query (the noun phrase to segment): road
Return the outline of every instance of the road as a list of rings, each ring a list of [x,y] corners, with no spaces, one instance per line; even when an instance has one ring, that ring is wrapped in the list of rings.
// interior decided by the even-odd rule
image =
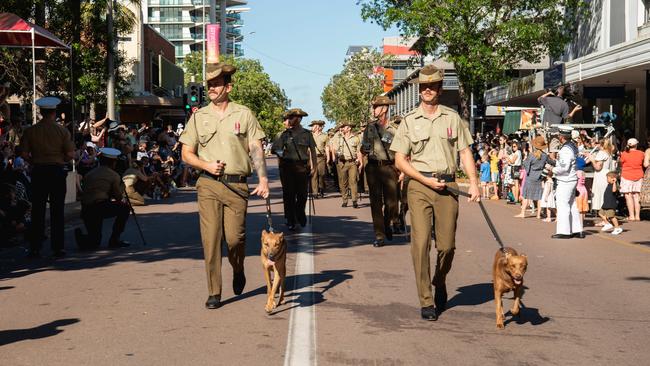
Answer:
[[[598,233],[592,226],[586,239],[549,240],[555,226],[534,219],[513,219],[518,210],[499,201],[485,202],[504,242],[529,256],[521,318],[507,321],[505,330],[496,330],[491,280],[492,259],[497,248],[477,206],[462,199],[455,262],[448,278],[449,308],[436,323],[421,321],[407,236],[399,236],[383,248],[373,248],[368,199],[362,200],[360,209],[340,208],[340,198],[334,194],[316,201],[316,215],[311,225],[288,237],[288,301],[269,316],[264,312],[265,288],[259,257],[259,236],[266,223],[264,200],[252,199],[249,204],[246,270],[248,283],[243,295],[235,297],[231,290],[232,270],[224,260],[224,307],[209,311],[203,307],[207,294],[194,191],[181,191],[170,200],[136,209],[149,245],[142,246],[132,220],[123,238],[135,244],[127,250],[80,253],[74,250],[72,230],[79,222],[71,222],[66,229],[68,258],[56,261],[47,258],[29,262],[18,249],[0,251],[0,365],[301,365],[427,365],[431,364],[474,365],[606,365],[647,364],[650,352],[646,347],[650,334],[650,225],[646,222],[624,224],[626,232],[616,238]],[[274,227],[283,229],[281,194],[275,162],[270,160]],[[508,294],[504,302],[506,309],[513,303]]]

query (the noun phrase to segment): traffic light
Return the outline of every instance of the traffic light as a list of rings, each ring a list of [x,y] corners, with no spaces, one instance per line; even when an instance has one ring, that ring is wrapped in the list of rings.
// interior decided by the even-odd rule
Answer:
[[[205,93],[205,89],[203,85],[200,85],[199,88],[199,105],[203,106],[205,105],[207,101]]]
[[[188,103],[190,107],[199,106],[201,105],[200,100],[200,92],[201,84],[199,83],[189,83],[188,86]]]
[[[186,113],[190,111],[191,107],[189,103],[188,96],[187,92],[186,94],[185,92],[183,95],[183,101],[184,109]]]

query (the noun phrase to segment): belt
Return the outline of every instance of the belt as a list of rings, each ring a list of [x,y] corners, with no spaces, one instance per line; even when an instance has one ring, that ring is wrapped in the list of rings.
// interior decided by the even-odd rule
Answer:
[[[390,160],[383,160],[369,159],[368,162],[369,165],[374,165],[383,166],[390,165],[394,165],[394,161]]]
[[[246,183],[247,181],[247,176],[241,175],[219,175],[219,176],[203,171],[201,175],[208,178],[221,182],[230,183]]]
[[[424,176],[431,177],[435,178],[439,180],[443,180],[446,182],[455,182],[456,176],[455,178],[455,174],[439,173],[421,172]]]
[[[321,158],[319,157],[325,157],[325,155],[323,154],[317,154],[317,157]]]
[[[341,162],[345,163],[350,162],[352,162],[356,160],[354,159],[349,159],[339,158],[338,160]]]

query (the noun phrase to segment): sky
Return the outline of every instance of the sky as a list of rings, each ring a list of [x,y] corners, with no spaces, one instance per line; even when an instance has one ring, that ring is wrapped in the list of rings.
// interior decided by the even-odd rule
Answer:
[[[242,44],[244,57],[260,60],[265,70],[275,82],[283,88],[291,102],[291,108],[300,108],[310,114],[302,120],[304,126],[314,119],[325,119],[320,98],[322,91],[332,76],[341,71],[348,45],[369,45],[375,47],[381,46],[383,36],[396,36],[399,32],[395,29],[385,31],[378,25],[363,21],[361,17],[361,9],[356,0],[329,0],[325,1],[303,0],[248,0],[248,7],[252,10],[243,14],[244,26],[241,33],[246,36]],[[248,35],[251,31],[256,33]]]

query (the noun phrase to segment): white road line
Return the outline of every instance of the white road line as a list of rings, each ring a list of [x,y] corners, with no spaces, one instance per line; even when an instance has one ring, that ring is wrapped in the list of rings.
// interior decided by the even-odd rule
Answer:
[[[314,268],[312,228],[310,224],[303,229],[304,231],[295,235],[298,239],[295,268],[294,275],[296,279],[292,293],[298,302],[291,310],[287,343],[284,366],[293,366],[316,365],[316,324],[313,279]]]

